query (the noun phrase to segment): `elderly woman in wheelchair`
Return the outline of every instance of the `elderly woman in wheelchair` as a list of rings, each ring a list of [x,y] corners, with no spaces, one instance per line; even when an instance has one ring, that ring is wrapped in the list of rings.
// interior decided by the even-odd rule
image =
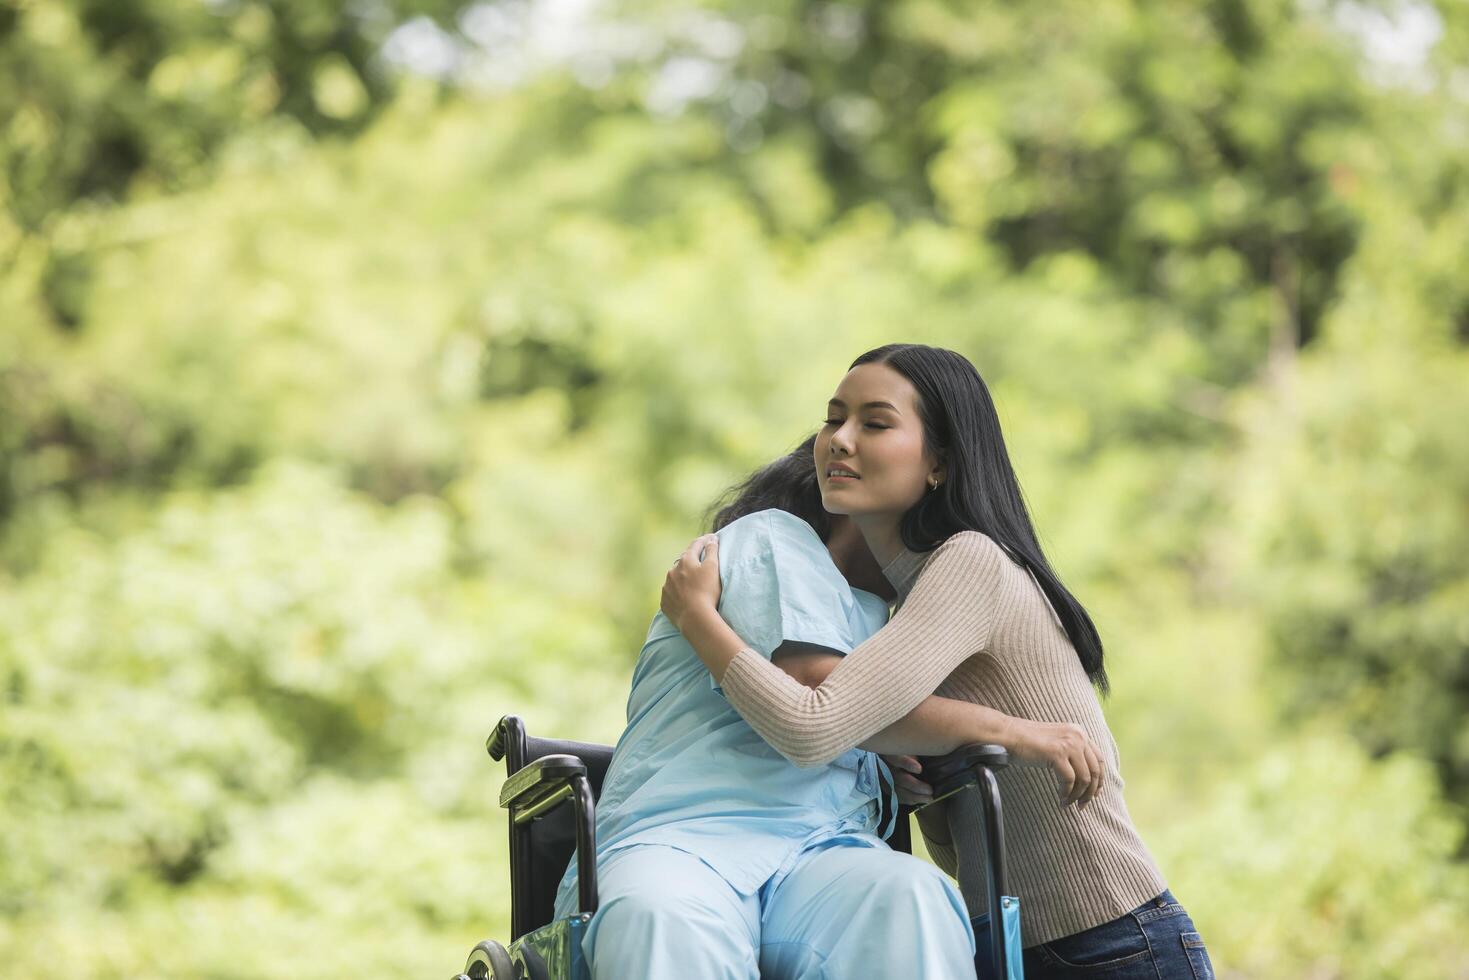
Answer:
[[[1007,717],[980,705],[931,697],[898,722],[826,765],[801,768],[772,748],[731,707],[675,624],[656,614],[634,671],[626,727],[615,748],[531,738],[513,715],[502,720],[488,742],[491,755],[508,763],[501,803],[511,811],[512,939],[509,950],[489,940],[475,947],[463,977],[550,979],[645,978],[650,980],[974,976],[976,958],[971,917],[990,914],[981,939],[981,970],[998,977],[1019,976],[1018,901],[1006,893],[998,792],[992,771],[1005,765],[1007,748],[1033,756],[1052,726]],[[855,527],[823,510],[807,443],[752,476],[714,522],[719,542],[720,612],[754,650],[805,683],[821,682],[804,672],[813,655],[846,654],[885,624],[892,592]],[[908,854],[907,814],[896,803],[892,771],[874,752],[929,756],[923,771],[937,799],[953,793],[972,796],[979,816],[968,839],[958,839],[961,893],[945,875]],[[1084,800],[1093,788],[1082,783],[1073,798]]]

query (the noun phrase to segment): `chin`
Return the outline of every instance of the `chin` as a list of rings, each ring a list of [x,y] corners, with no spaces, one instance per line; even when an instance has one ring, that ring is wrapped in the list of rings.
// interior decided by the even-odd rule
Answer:
[[[823,508],[830,514],[834,515],[851,516],[851,507],[847,504],[837,499],[833,499],[833,495],[823,492],[821,496]]]

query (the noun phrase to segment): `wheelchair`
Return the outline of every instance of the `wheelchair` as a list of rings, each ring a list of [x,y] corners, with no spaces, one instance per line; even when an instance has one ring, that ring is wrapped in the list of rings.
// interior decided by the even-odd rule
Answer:
[[[595,803],[612,758],[612,746],[531,737],[519,717],[507,714],[497,725],[485,744],[492,759],[506,762],[507,776],[498,803],[509,812],[511,939],[509,946],[487,939],[474,946],[464,969],[453,980],[590,980],[590,969],[581,949],[583,935],[597,907]],[[1020,980],[1019,902],[1006,888],[1001,802],[995,772],[1009,764],[1004,748],[993,745],[968,745],[945,756],[922,759],[925,780],[933,786],[935,801],[955,797],[964,805],[965,821],[951,822],[958,859],[960,888],[972,919],[988,915],[988,956],[980,933],[980,980]],[[556,888],[573,853],[578,866],[579,906],[577,913],[557,919],[553,911]],[[895,850],[911,854],[910,806],[901,806],[888,843]]]

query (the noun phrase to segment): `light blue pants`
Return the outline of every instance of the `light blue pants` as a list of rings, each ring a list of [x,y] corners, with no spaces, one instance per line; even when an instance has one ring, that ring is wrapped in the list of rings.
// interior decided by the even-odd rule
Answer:
[[[663,845],[636,845],[607,854],[599,866],[599,906],[582,942],[595,980],[762,980],[847,980],[865,976],[945,980],[973,976],[974,938],[962,899],[951,881],[934,867],[914,857],[882,847],[867,847],[835,840],[805,851],[792,871],[774,886],[743,896],[696,856]]]

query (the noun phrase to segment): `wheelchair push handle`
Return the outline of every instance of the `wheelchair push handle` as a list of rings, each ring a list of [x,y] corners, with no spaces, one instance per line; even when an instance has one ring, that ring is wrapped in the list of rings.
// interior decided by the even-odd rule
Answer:
[[[504,760],[507,752],[507,728],[511,726],[507,723],[515,716],[507,716],[498,723],[488,737],[486,743],[486,749],[491,758],[497,762]],[[518,723],[519,719],[515,717],[514,722]]]

